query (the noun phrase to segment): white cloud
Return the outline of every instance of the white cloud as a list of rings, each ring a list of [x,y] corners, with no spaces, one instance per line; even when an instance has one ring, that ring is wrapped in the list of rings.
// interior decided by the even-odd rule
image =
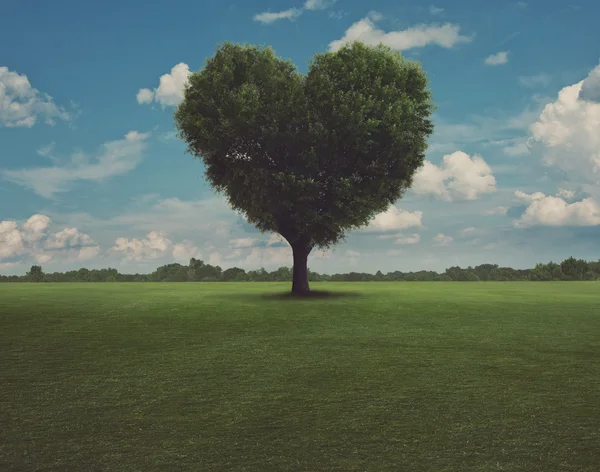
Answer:
[[[71,156],[71,160],[68,164],[17,170],[3,170],[2,174],[5,179],[32,190],[39,195],[45,198],[53,198],[55,194],[68,191],[72,183],[79,180],[90,181],[101,181],[110,177],[126,173],[134,169],[141,161],[143,152],[147,146],[145,140],[151,133],[140,133],[131,130],[124,139],[108,142],[103,145],[103,150],[94,162],[89,162],[87,155],[80,153],[75,153]]]
[[[24,247],[23,240],[16,221],[9,221],[0,221],[0,260],[9,258],[17,255],[22,252]]]
[[[38,264],[44,264],[48,262],[53,258],[52,254],[44,253],[36,253],[34,254],[34,258]]]
[[[541,199],[545,198],[545,195],[541,192],[536,192],[532,194],[527,194],[521,191],[517,190],[516,192],[515,190],[515,196],[523,200],[529,201],[530,202]]]
[[[406,235],[402,235],[400,234],[396,236],[396,238],[394,242],[397,244],[408,245],[416,244],[420,242],[420,235],[416,233],[412,233],[414,234]]]
[[[151,259],[157,259],[165,255],[168,250],[172,248],[172,241],[167,238],[165,234],[159,231],[152,231],[143,239],[130,239],[123,237],[117,238],[111,250],[116,253],[123,253],[126,260],[137,261]]]
[[[114,254],[122,254],[125,261],[134,262],[140,262],[159,259],[166,257],[171,256],[178,262],[186,262],[193,257],[200,258],[200,252],[197,246],[191,241],[186,239],[179,243],[174,243],[163,231],[152,231],[147,234],[145,238],[130,238],[121,237],[117,238],[110,250]]]
[[[182,261],[186,263],[192,258],[200,258],[200,254],[199,249],[190,241],[186,240],[181,243],[174,244],[172,250],[172,255],[176,261]]]
[[[447,201],[457,201],[474,200],[483,194],[496,191],[495,179],[490,168],[482,157],[476,155],[472,157],[462,151],[458,151],[444,156],[442,165],[438,166],[426,160],[423,166],[414,176],[413,191],[419,195],[433,195]]]
[[[297,18],[306,10],[313,11],[326,9],[335,4],[338,0],[306,0],[301,8],[291,8],[283,11],[275,12],[264,12],[254,15],[253,20],[266,24],[270,24],[283,19],[293,20]]]
[[[77,250],[75,258],[82,261],[87,260],[93,259],[93,258],[97,257],[100,252],[100,246],[97,245],[93,246],[89,246],[83,247]]]
[[[45,118],[45,124],[53,125],[55,118],[67,121],[71,118],[69,113],[54,104],[52,97],[39,91],[32,87],[26,75],[11,71],[3,65],[0,69],[0,126],[11,127],[32,127],[39,118]]]
[[[429,7],[429,11],[432,15],[436,15],[441,13],[444,12],[444,8],[437,7],[433,5],[430,5]]]
[[[491,66],[507,64],[508,62],[508,56],[509,52],[507,51],[501,51],[499,52],[491,55],[486,58],[484,62],[487,65],[493,65]]]
[[[460,235],[463,237],[467,236],[471,234],[476,231],[476,228],[472,227],[469,227],[465,228],[460,231]]]
[[[431,45],[436,45],[446,48],[451,48],[457,44],[470,42],[474,36],[469,37],[460,35],[460,26],[448,23],[441,25],[434,24],[430,25],[420,24],[404,30],[386,32],[377,28],[375,24],[382,16],[370,15],[351,25],[346,31],[342,39],[331,42],[329,46],[330,51],[337,51],[346,44],[358,40],[368,45],[375,46],[382,43],[396,50],[404,50]]]
[[[45,215],[39,214],[34,214],[24,223],[22,227],[24,235],[24,239],[31,241],[37,241],[41,239],[45,236],[46,231],[51,221],[49,217]]]
[[[544,87],[548,86],[551,80],[551,75],[544,73],[540,73],[535,75],[527,76],[519,76],[518,80],[519,80],[520,85],[527,88],[531,88]]]
[[[282,19],[287,19],[291,20],[296,18],[302,14],[302,10],[295,8],[291,8],[285,11],[275,12],[265,12],[257,14],[253,17],[254,20],[262,23],[269,24]]]
[[[321,10],[326,9],[330,7],[334,4],[335,4],[337,0],[306,0],[304,4],[304,9],[309,10]]]
[[[93,246],[97,244],[91,239],[89,235],[82,233],[76,228],[66,228],[61,231],[54,234],[46,240],[45,247],[49,249],[61,249],[70,247]]]
[[[583,81],[580,92],[579,97],[582,100],[595,102],[600,104],[600,64],[596,68],[591,71],[587,78]]]
[[[421,221],[423,213],[422,211],[416,211],[412,212],[399,208],[392,204],[386,211],[376,215],[368,226],[361,230],[365,232],[381,232],[402,230],[413,227],[422,227],[422,223]]]
[[[570,200],[571,199],[575,196],[575,192],[571,190],[561,188],[557,193],[556,197],[560,197],[566,200]]]
[[[33,248],[34,256],[39,263],[44,263],[54,259],[54,256],[62,257],[66,257],[69,262],[90,260],[96,257],[100,252],[100,246],[88,235],[79,231],[77,228],[66,228],[48,237],[45,242],[44,247],[47,250],[51,250],[51,252],[40,252],[42,248]]]
[[[489,215],[487,216],[496,215],[506,215],[508,210],[508,207],[504,206],[498,206],[494,208],[489,210],[484,211],[483,215]]]
[[[239,239],[234,239],[230,241],[230,247],[237,249],[250,248],[254,246],[259,242],[258,239],[254,238],[237,238]]]
[[[591,84],[588,94],[593,95],[594,85],[600,76],[600,65],[590,72],[586,79],[576,84],[565,87],[559,92],[558,97],[555,101],[547,104],[535,122],[529,127],[531,135],[530,144],[533,150],[540,152],[544,164],[561,170],[568,179],[594,185],[600,184],[600,131],[600,103],[582,98],[581,94],[585,83]]]
[[[169,73],[162,75],[159,80],[159,86],[153,90],[145,88],[140,89],[136,97],[139,104],[150,103],[154,101],[160,104],[163,108],[167,106],[176,106],[183,100],[185,87],[188,81],[190,73],[189,66],[183,62],[174,66]]]
[[[347,258],[356,259],[360,257],[361,255],[361,253],[357,251],[353,250],[346,250],[344,254]]]
[[[520,228],[535,226],[591,226],[600,225],[600,206],[596,201],[591,198],[569,204],[561,198],[553,196],[547,196],[540,192],[529,194],[520,191],[516,191],[514,195],[530,203],[528,207],[518,220],[513,221],[514,226]]]
[[[209,255],[208,262],[208,264],[215,266],[221,266],[222,264],[222,255],[218,252],[214,252]]]
[[[453,237],[445,235],[442,233],[438,234],[432,238],[435,244],[439,246],[446,246],[450,245],[453,241]]]
[[[154,93],[152,90],[145,88],[141,89],[140,89],[136,97],[138,104],[142,104],[151,103],[154,98]]]
[[[0,222],[0,259],[20,256],[25,257],[18,263],[22,263],[27,259],[32,259],[41,264],[54,260],[73,261],[88,260],[97,256],[100,251],[100,246],[86,234],[82,233],[76,228],[66,228],[50,236],[46,234],[51,221],[47,215],[35,214],[22,224],[20,231],[16,221],[6,221]]]

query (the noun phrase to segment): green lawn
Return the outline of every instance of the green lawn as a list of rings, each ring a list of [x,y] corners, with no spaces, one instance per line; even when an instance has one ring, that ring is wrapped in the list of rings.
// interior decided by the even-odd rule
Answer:
[[[600,471],[600,283],[489,283],[314,283],[313,288],[344,292],[345,296],[300,300],[271,296],[289,290],[290,284],[258,283],[0,284],[0,471],[334,471],[455,472],[478,471]]]

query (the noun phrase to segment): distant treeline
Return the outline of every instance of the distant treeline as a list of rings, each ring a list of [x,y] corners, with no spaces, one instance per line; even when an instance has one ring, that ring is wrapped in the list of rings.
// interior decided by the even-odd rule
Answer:
[[[89,270],[85,268],[66,272],[44,273],[41,265],[32,266],[29,272],[22,276],[13,275],[7,276],[0,275],[0,282],[219,282],[270,282],[281,281],[292,282],[292,269],[286,266],[270,272],[263,269],[246,271],[236,267],[223,270],[218,266],[214,266],[192,258],[187,266],[176,263],[163,265],[150,274],[121,274],[115,268]],[[537,264],[533,269],[515,269],[508,267],[500,267],[495,264],[484,264],[474,267],[461,268],[457,266],[448,268],[443,274],[432,271],[406,272],[396,271],[383,274],[380,270],[375,274],[356,272],[330,275],[309,271],[310,281],[449,281],[553,281],[598,280],[600,276],[600,261],[589,262],[571,257],[560,263]]]

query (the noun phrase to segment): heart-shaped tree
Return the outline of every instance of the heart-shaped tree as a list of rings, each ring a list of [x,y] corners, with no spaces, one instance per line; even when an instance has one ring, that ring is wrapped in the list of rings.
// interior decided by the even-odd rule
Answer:
[[[175,112],[175,120],[179,135],[188,145],[187,151],[203,160],[207,179],[213,188],[226,195],[231,206],[242,214],[262,232],[277,232],[288,241],[293,251],[293,275],[292,294],[309,294],[307,267],[308,255],[314,247],[327,247],[344,239],[346,231],[367,225],[374,215],[387,209],[411,186],[414,173],[423,164],[427,138],[434,129],[429,117],[434,108],[426,77],[419,63],[404,60],[401,54],[381,45],[373,48],[355,41],[333,53],[318,54],[312,59],[307,75],[300,74],[291,62],[279,59],[271,48],[223,43],[200,71],[191,74],[184,93],[184,99]]]

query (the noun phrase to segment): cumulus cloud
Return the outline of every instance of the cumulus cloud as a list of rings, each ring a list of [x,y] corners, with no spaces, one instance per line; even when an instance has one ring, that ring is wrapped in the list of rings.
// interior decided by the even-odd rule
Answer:
[[[571,190],[565,189],[559,189],[556,196],[559,197],[564,198],[562,199],[568,200],[572,199],[575,195],[575,192]]]
[[[600,225],[600,206],[594,199],[589,198],[573,203],[569,203],[559,197],[551,196],[547,196],[540,192],[529,194],[520,191],[516,191],[514,195],[523,200],[527,201],[529,205],[519,219],[513,221],[514,226],[520,228],[535,226],[593,226]]]
[[[200,251],[191,241],[185,240],[179,243],[174,243],[163,231],[151,231],[143,238],[131,238],[121,237],[117,238],[110,250],[114,254],[122,254],[125,261],[134,262],[140,262],[159,259],[170,256],[179,262],[183,261],[186,262],[193,257],[200,258]]]
[[[69,247],[84,246],[93,246],[97,244],[93,241],[89,235],[82,233],[76,228],[66,228],[52,235],[46,240],[45,247],[49,249],[61,249]]]
[[[176,106],[183,100],[185,87],[188,81],[190,73],[189,66],[183,62],[174,66],[169,73],[165,74],[160,77],[158,87],[152,90],[145,88],[139,90],[136,96],[137,101],[140,105],[150,103],[153,101],[160,104],[163,108],[167,106]]]
[[[413,190],[417,195],[432,195],[447,201],[457,201],[476,200],[480,195],[496,191],[495,179],[490,168],[482,157],[476,155],[472,157],[462,151],[458,151],[443,157],[442,165],[438,166],[426,160],[424,166],[414,175]]]
[[[184,241],[173,245],[172,252],[173,257],[176,261],[188,263],[191,258],[200,258],[200,250],[190,241],[186,240]]]
[[[386,211],[376,215],[367,227],[363,228],[362,231],[367,232],[381,232],[402,230],[413,227],[422,227],[422,223],[421,221],[423,213],[422,211],[416,211],[412,212],[399,208],[392,204]]]
[[[45,215],[41,214],[34,214],[24,223],[22,227],[24,235],[24,239],[31,241],[37,241],[41,239],[45,236],[46,231],[51,221],[49,217]]]
[[[96,245],[92,246],[83,247],[78,250],[76,254],[76,260],[89,260],[95,258],[100,252],[100,246]]]
[[[460,231],[460,235],[463,237],[465,237],[470,235],[476,231],[476,228],[472,227],[469,227],[465,228]]]
[[[444,12],[444,8],[437,7],[433,5],[430,5],[428,9],[429,9],[429,11],[432,15],[436,15],[441,13]]]
[[[499,52],[491,55],[487,57],[484,61],[485,64],[493,66],[507,64],[508,62],[508,51],[501,51]]]
[[[19,254],[22,252],[24,247],[23,240],[16,221],[0,221],[0,260],[9,258]]]
[[[600,103],[593,100],[600,75],[600,65],[591,71],[587,78],[573,85],[567,86],[560,91],[556,100],[547,104],[537,119],[530,127],[530,146],[541,154],[543,164],[561,170],[569,180],[595,185],[600,184],[600,129]]]
[[[48,216],[40,214],[33,215],[19,227],[17,221],[0,221],[0,260],[13,258],[19,256],[26,259],[32,259],[38,263],[43,264],[52,260],[75,261],[88,260],[97,256],[100,252],[100,246],[86,234],[81,232],[76,228],[66,228],[51,235],[46,234],[51,222]]]
[[[151,103],[152,102],[154,97],[154,93],[152,90],[145,88],[142,89],[141,88],[136,96],[136,98],[138,103],[141,104]]]
[[[70,162],[66,164],[15,170],[2,170],[2,176],[7,180],[32,190],[37,194],[45,198],[53,198],[56,194],[70,190],[71,185],[77,181],[101,181],[110,177],[124,174],[134,169],[141,162],[143,152],[147,146],[146,139],[151,133],[139,133],[135,131],[129,131],[123,139],[105,143],[99,155],[94,160],[82,153],[76,153],[72,154]]]
[[[39,118],[44,118],[46,124],[53,125],[56,119],[67,121],[71,119],[70,114],[62,108],[57,106],[49,95],[40,92],[32,87],[26,75],[11,71],[6,66],[0,66],[0,126],[11,127],[32,127]]]
[[[582,100],[600,103],[600,64],[594,69],[592,70],[586,79],[582,82],[581,89],[578,97]]]
[[[372,46],[382,43],[395,50],[405,50],[432,45],[436,45],[446,48],[451,48],[458,44],[470,42],[474,36],[467,37],[460,34],[460,26],[448,23],[441,25],[434,24],[428,25],[422,24],[403,30],[385,32],[385,31],[376,27],[376,22],[381,19],[381,15],[373,13],[350,26],[341,39],[331,42],[329,46],[330,51],[337,51],[346,44],[355,41],[359,41]]]
[[[432,238],[434,242],[435,245],[442,246],[448,246],[453,242],[453,238],[450,236],[445,235],[442,233],[438,234]]]
[[[165,233],[158,231],[151,231],[145,238],[139,239],[134,238],[130,239],[123,237],[117,238],[111,250],[116,253],[123,253],[126,260],[132,261],[136,261],[152,259],[157,259],[165,255],[168,250],[172,248],[172,241],[166,237]]]

